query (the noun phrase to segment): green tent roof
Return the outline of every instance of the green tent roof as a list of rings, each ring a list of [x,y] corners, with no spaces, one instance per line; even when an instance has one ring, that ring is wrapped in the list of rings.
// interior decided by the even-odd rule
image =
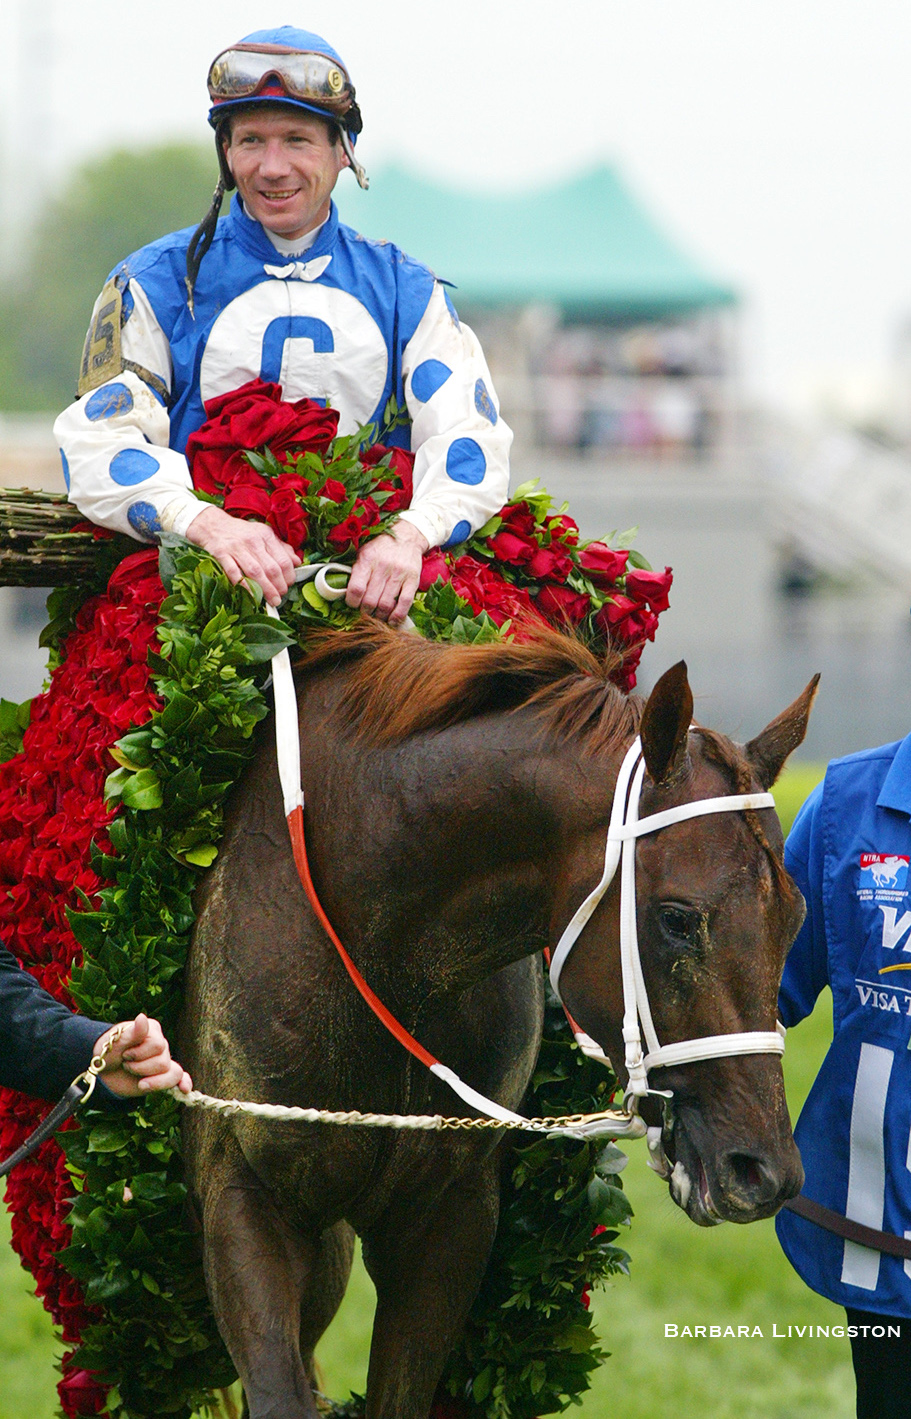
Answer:
[[[611,167],[603,166],[554,186],[517,194],[500,195],[447,189],[394,166],[377,171],[366,194],[344,175],[335,192],[342,219],[368,237],[388,239],[456,285],[463,305],[502,306],[538,301],[556,302],[568,315],[614,318],[653,318],[729,304],[736,299],[734,291],[712,280],[661,231]]]

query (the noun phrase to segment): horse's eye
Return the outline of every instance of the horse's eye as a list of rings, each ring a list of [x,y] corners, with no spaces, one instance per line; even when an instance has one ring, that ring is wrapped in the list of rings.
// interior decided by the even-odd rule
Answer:
[[[696,942],[700,934],[702,922],[701,914],[693,909],[676,904],[664,904],[659,909],[658,914],[661,927],[666,937],[675,943],[691,945]]]

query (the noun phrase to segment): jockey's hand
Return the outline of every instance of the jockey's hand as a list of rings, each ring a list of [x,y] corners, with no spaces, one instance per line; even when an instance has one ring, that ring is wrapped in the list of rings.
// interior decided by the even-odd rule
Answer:
[[[301,557],[265,523],[242,520],[213,505],[207,505],[192,521],[186,531],[187,539],[208,551],[218,560],[234,585],[246,578],[259,583],[269,604],[277,606],[292,584],[294,571],[301,563]]]
[[[112,1046],[107,1056],[103,1077],[106,1086],[121,1097],[137,1097],[153,1090],[162,1090],[176,1086],[186,1094],[192,1089],[192,1079],[180,1064],[171,1058],[169,1046],[158,1021],[140,1013],[133,1021],[127,1022],[120,1037]],[[94,1046],[94,1053],[99,1055],[116,1026],[99,1037]]]
[[[426,537],[411,522],[399,520],[389,533],[379,535],[363,545],[359,552],[347,587],[346,602],[351,607],[359,607],[394,626],[404,621],[412,605],[420,579],[423,553],[428,550],[429,544]]]

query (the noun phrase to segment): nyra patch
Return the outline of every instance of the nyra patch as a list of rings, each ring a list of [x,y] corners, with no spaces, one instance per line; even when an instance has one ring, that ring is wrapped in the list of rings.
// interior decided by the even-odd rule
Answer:
[[[891,854],[863,853],[860,856],[857,893],[858,900],[878,903],[899,901],[907,895],[907,881],[910,857]]]

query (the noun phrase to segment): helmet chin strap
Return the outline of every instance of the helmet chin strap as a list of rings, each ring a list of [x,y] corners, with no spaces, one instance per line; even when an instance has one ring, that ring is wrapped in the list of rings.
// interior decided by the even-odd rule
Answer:
[[[649,1088],[648,1070],[715,1058],[767,1052],[784,1053],[784,1029],[779,1023],[775,1031],[748,1031],[708,1036],[661,1046],[655,1030],[638,947],[636,900],[636,839],[690,818],[722,812],[775,808],[771,793],[728,795],[689,802],[639,819],[639,804],[646,765],[638,736],[625,756],[619,772],[607,836],[602,878],[571,918],[553,953],[550,970],[551,985],[558,996],[560,975],[571,950],[611,884],[620,865],[620,952],[624,1003],[623,1034],[628,1085],[624,1104],[632,1113],[641,1098],[654,1093],[669,1099],[671,1093]],[[647,1050],[643,1054],[643,1036]]]

